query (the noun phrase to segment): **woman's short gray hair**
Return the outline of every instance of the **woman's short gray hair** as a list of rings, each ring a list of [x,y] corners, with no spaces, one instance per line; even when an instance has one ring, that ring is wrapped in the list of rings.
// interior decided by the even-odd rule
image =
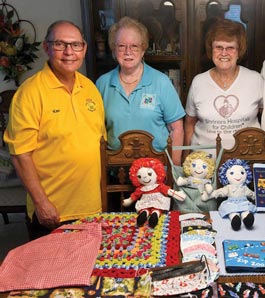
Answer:
[[[131,28],[138,32],[140,34],[142,42],[142,47],[144,51],[148,48],[149,42],[149,36],[147,28],[141,23],[138,20],[125,16],[111,26],[109,30],[108,37],[109,46],[112,52],[114,51],[115,47],[117,31],[123,28]]]

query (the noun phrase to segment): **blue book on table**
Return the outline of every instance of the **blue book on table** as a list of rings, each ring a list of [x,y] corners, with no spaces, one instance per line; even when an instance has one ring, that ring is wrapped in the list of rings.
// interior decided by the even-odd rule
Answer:
[[[251,272],[265,272],[265,240],[224,240],[223,242],[224,258],[226,271],[230,273]]]

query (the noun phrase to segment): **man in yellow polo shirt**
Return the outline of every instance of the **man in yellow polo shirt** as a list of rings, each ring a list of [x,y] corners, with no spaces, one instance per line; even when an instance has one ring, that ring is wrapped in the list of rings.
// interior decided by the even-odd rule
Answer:
[[[95,86],[90,80],[77,71],[81,67],[87,49],[87,45],[79,28],[73,23],[66,21],[59,21],[52,24],[48,29],[43,45],[45,51],[49,58],[43,69],[24,82],[17,90],[11,104],[8,125],[4,135],[4,140],[8,144],[13,163],[28,192],[27,198],[28,224],[30,240],[46,234],[63,223],[82,218],[101,211],[100,176],[100,153],[99,149],[101,135],[105,136],[104,113],[102,98]]]

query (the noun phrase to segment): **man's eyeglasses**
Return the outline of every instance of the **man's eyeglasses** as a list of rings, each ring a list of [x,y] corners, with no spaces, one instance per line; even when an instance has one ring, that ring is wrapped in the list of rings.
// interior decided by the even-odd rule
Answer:
[[[228,54],[234,53],[238,48],[233,46],[224,47],[222,46],[216,45],[218,46],[214,46],[214,48],[213,48],[216,52],[221,53],[225,50]]]
[[[131,45],[117,44],[116,47],[119,52],[124,52],[128,49],[133,52],[139,52],[141,48],[139,45],[134,45],[136,44]]]
[[[67,47],[69,45],[71,46],[72,50],[78,52],[83,50],[85,45],[85,42],[79,42],[79,41],[68,43],[63,41],[57,40],[53,41],[46,41],[51,44],[52,44],[54,50],[59,51],[64,51]]]

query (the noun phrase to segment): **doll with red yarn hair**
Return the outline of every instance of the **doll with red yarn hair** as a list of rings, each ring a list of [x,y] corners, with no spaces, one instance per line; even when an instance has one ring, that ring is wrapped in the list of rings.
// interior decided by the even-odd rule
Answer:
[[[137,226],[142,226],[147,220],[150,227],[154,228],[157,225],[159,218],[163,212],[169,212],[171,200],[169,196],[173,197],[181,201],[185,200],[186,196],[182,191],[176,191],[164,184],[166,173],[163,163],[159,159],[153,158],[139,158],[132,163],[129,174],[131,182],[136,188],[129,198],[123,201],[123,206],[128,207],[134,202],[136,202],[135,207],[138,214],[137,221]]]

